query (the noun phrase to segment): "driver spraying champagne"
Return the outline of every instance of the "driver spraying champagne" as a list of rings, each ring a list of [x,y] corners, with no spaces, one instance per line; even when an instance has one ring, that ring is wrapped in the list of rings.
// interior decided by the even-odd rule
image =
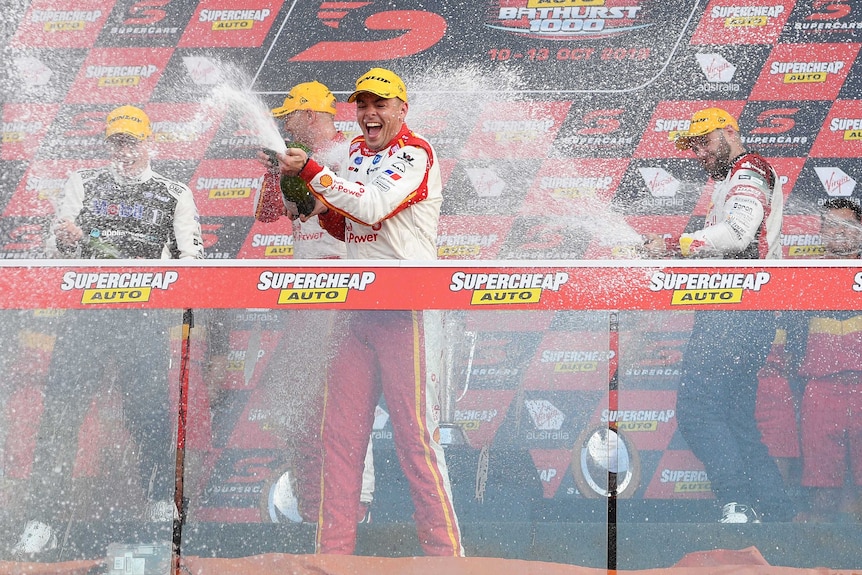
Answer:
[[[776,464],[769,455],[756,421],[755,410],[759,371],[764,365],[776,333],[775,312],[767,310],[696,310],[691,335],[684,352],[676,407],[679,430],[684,440],[704,466],[717,501],[721,506],[721,523],[741,523],[790,520],[795,514],[793,501],[783,488],[783,480]],[[668,240],[656,233],[647,237],[646,252],[654,255],[678,254],[686,258],[761,259],[779,259],[782,254],[780,241],[784,201],[781,178],[765,158],[745,148],[737,119],[724,109],[709,106],[694,113],[687,130],[669,134],[677,149],[690,152],[712,180],[713,186],[703,228]]]
[[[344,337],[327,375],[322,429],[323,461],[320,519],[318,524],[317,549],[318,553],[353,554],[356,542],[355,502],[361,490],[363,462],[378,400],[383,396],[389,411],[398,459],[409,484],[414,505],[417,536],[426,556],[464,556],[460,528],[455,513],[444,452],[440,442],[440,396],[438,387],[443,371],[442,319],[438,311],[364,311],[351,313]],[[333,236],[344,241],[349,259],[432,260],[437,258],[437,229],[442,200],[442,178],[437,154],[430,143],[407,127],[408,95],[403,80],[389,69],[373,68],[359,78],[347,102],[356,104],[356,119],[362,133],[351,142],[343,176],[296,148],[277,155],[282,174],[301,177],[315,195],[321,225]]]
[[[293,510],[284,514],[290,521],[318,522],[320,502],[320,477],[322,461],[319,431],[323,397],[322,373],[338,343],[337,326],[342,320],[335,310],[293,310],[285,313],[284,337],[279,340],[279,347],[268,365],[264,380],[274,401],[301,423],[284,430],[288,451],[289,472],[285,472],[271,491],[273,506]],[[292,219],[294,259],[338,259],[346,256],[345,243],[323,230],[316,216],[308,218],[317,203],[302,178],[280,173],[277,156],[273,150],[265,150],[269,160],[268,170],[274,172],[269,185],[262,185],[255,200],[255,216],[258,221],[275,224],[282,216]],[[288,148],[300,149],[339,173],[347,152],[348,140],[335,126],[336,99],[327,86],[317,80],[298,84],[290,89],[281,106],[271,110],[272,117],[282,121]],[[374,480],[372,445],[369,441],[365,459],[361,492],[356,503],[357,521],[370,522],[370,507],[373,500]],[[273,508],[271,518],[279,516]]]

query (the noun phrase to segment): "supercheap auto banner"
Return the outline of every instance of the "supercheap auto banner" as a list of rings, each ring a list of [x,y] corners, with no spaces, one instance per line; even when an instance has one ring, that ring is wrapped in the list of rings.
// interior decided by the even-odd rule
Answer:
[[[436,145],[446,182],[439,239],[439,257],[463,259],[600,259],[625,255],[631,239],[642,232],[677,233],[700,226],[707,208],[709,185],[693,158],[667,141],[669,132],[685,128],[694,110],[711,104],[737,114],[746,145],[770,158],[782,178],[787,201],[783,240],[786,257],[807,258],[821,253],[816,209],[829,196],[859,198],[862,111],[859,54],[862,8],[849,0],[798,2],[791,0],[630,0],[524,0],[356,2],[245,0],[72,0],[59,7],[49,0],[35,0],[5,13],[0,198],[0,255],[6,258],[43,257],[43,236],[67,172],[105,162],[102,133],[105,113],[119,103],[141,105],[154,120],[157,170],[190,184],[201,212],[209,259],[292,257],[291,222],[255,223],[251,203],[262,182],[262,168],[253,158],[260,136],[235,106],[212,105],[213,93],[228,85],[252,94],[266,109],[279,105],[292,84],[315,79],[325,83],[340,97],[337,124],[349,137],[358,133],[352,105],[344,102],[358,76],[373,66],[389,67],[405,78],[410,95],[409,125]]]
[[[454,263],[438,266],[394,265],[381,267],[377,261],[357,267],[355,262],[340,266],[260,266],[258,262],[237,266],[200,266],[179,264],[149,268],[130,267],[120,262],[114,265],[92,266],[0,266],[0,309],[257,308],[282,309],[405,310],[424,309],[550,311],[585,310],[669,311],[712,310],[841,310],[862,308],[862,272],[848,266],[823,267],[766,265],[729,267],[684,266],[655,267],[648,265],[559,267],[543,261],[532,267],[474,267]]]

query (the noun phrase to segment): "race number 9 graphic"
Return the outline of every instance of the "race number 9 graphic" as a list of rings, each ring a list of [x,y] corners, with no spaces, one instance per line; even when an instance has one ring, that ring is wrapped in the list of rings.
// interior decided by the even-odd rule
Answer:
[[[437,14],[421,11],[406,10],[381,12],[370,16],[365,20],[365,27],[370,30],[404,30],[401,35],[392,39],[373,41],[320,42],[291,58],[291,61],[374,61],[401,58],[417,54],[433,46],[444,37],[447,27],[445,19]]]

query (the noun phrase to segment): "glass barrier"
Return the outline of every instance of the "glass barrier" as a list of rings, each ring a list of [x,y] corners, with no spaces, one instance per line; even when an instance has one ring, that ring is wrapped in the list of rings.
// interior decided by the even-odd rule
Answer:
[[[92,573],[170,573],[172,557],[194,561],[279,555],[306,556],[320,545],[366,557],[413,558],[463,544],[467,558],[497,558],[606,569],[658,569],[690,564],[700,552],[731,550],[715,561],[842,569],[857,568],[860,531],[856,373],[862,369],[857,312],[862,273],[849,266],[822,262],[710,266],[680,262],[503,265],[340,262],[330,266],[250,261],[215,265],[133,266],[126,263],[0,264],[0,315],[3,332],[2,497],[3,560],[16,563],[93,561]],[[723,465],[741,445],[746,498],[724,510],[734,479]],[[317,531],[322,518],[340,527]],[[198,572],[221,573],[214,563]]]

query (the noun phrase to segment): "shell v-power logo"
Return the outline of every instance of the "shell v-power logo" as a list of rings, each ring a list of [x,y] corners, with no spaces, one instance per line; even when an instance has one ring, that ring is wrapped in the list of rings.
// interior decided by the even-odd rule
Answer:
[[[471,305],[531,304],[539,302],[544,290],[558,291],[569,279],[569,274],[565,272],[537,273],[477,273],[457,272],[452,275],[449,288],[451,292],[472,291]]]
[[[60,290],[67,291],[80,290],[82,294],[81,304],[110,304],[144,302],[149,301],[153,289],[166,290],[177,281],[179,275],[177,271],[169,270],[158,272],[115,272],[81,273],[73,271],[66,272],[63,276]]]
[[[672,291],[671,305],[733,304],[742,302],[743,294],[748,291],[759,292],[763,286],[770,281],[771,276],[768,272],[742,273],[686,273],[664,272],[658,271],[651,276],[649,288],[652,291]]]
[[[363,291],[376,280],[376,274],[371,271],[355,272],[321,273],[307,273],[264,271],[259,275],[257,287],[259,291],[275,290],[279,293],[277,303],[281,305],[327,303],[346,303],[350,290]]]

